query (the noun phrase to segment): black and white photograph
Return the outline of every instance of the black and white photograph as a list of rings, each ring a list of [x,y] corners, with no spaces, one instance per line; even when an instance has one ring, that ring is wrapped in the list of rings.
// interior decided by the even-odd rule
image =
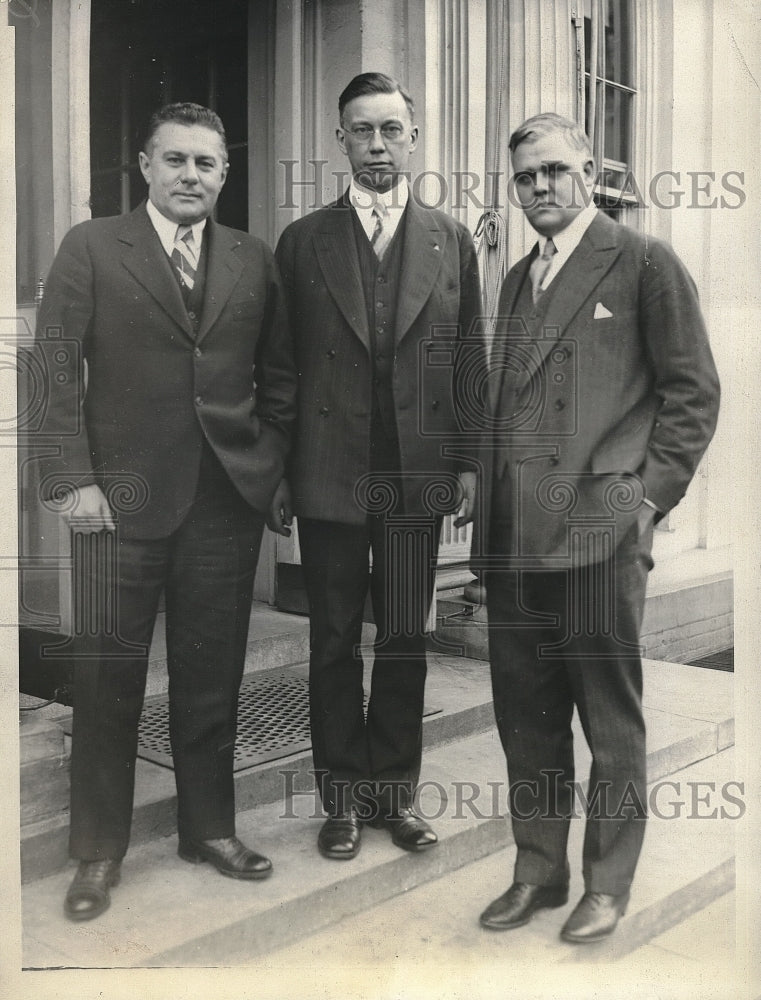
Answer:
[[[4,499],[0,649],[0,833],[0,999],[462,1000],[650,997],[662,1000],[757,1000],[761,993],[761,679],[760,285],[761,0],[0,0],[1,138],[14,167],[2,185],[0,485]]]

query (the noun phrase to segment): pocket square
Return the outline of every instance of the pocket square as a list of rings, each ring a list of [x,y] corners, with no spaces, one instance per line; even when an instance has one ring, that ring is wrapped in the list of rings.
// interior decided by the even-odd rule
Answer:
[[[613,314],[602,304],[599,300],[596,304],[593,318],[598,319],[611,318]]]

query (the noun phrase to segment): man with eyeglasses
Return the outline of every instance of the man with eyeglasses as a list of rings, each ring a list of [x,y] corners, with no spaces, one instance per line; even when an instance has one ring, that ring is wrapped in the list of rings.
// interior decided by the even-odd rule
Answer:
[[[437,835],[413,807],[421,762],[423,701],[426,672],[425,626],[435,583],[435,565],[442,515],[461,509],[460,524],[471,519],[475,474],[453,455],[462,424],[457,387],[465,361],[478,366],[481,343],[468,335],[481,307],[477,263],[470,232],[443,213],[423,207],[412,199],[406,171],[419,137],[412,99],[398,82],[379,72],[355,76],[340,96],[337,140],[354,173],[349,188],[337,202],[288,226],[275,250],[290,306],[300,381],[299,414],[293,460],[272,504],[269,527],[287,536],[294,513],[298,518],[300,550],[311,619],[310,698],[314,769],[327,819],[319,832],[318,848],[326,858],[352,859],[360,849],[362,819],[389,830],[396,847],[421,852],[436,845]],[[362,621],[369,590],[377,632],[368,706],[363,710]],[[445,329],[449,360],[442,368],[425,365],[426,349],[436,338],[436,328]]]

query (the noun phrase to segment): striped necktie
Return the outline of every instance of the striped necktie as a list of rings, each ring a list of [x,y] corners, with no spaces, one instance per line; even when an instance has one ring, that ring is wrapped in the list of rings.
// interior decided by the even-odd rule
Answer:
[[[541,285],[550,267],[553,257],[557,251],[552,239],[547,239],[543,253],[532,262],[529,272],[532,286],[532,296],[534,304],[538,302],[545,290]]]
[[[384,254],[391,240],[391,237],[384,224],[388,214],[388,208],[383,202],[377,201],[372,209],[376,219],[375,228],[371,238],[371,244],[379,260],[382,260]]]
[[[178,273],[182,289],[185,294],[189,293],[194,287],[197,265],[197,251],[195,246],[192,227],[188,226],[178,226],[171,258],[172,262]]]

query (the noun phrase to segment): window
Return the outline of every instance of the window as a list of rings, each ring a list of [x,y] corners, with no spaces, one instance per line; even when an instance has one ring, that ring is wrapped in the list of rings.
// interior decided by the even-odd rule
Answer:
[[[598,181],[595,192],[596,200],[601,209],[616,217],[628,205],[638,204],[631,181],[633,171],[633,132],[636,95],[634,61],[634,18],[632,0],[586,0],[584,22],[584,122],[587,133],[592,139],[598,170]]]
[[[213,5],[190,4],[182,0],[131,0],[131,4],[115,4],[110,0],[95,0],[92,7],[90,100],[91,122],[91,205],[93,217],[127,213],[146,197],[146,186],[138,167],[138,157],[150,113],[169,101],[192,101],[216,109],[225,125],[231,170],[215,215],[221,223],[245,230],[248,226],[248,91],[247,74],[248,0],[219,0]]]

